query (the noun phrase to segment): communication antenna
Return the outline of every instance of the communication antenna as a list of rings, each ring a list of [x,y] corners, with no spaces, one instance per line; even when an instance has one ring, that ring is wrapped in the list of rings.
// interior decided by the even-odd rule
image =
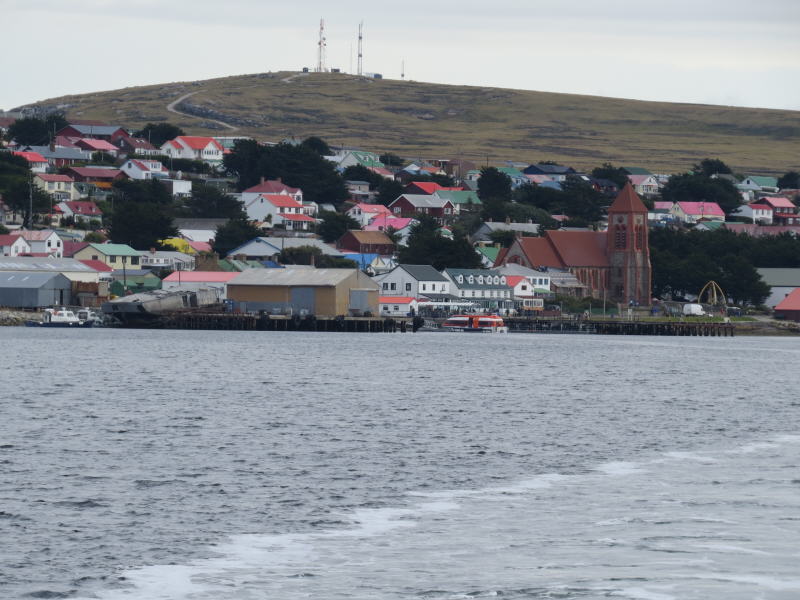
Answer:
[[[360,21],[358,29],[358,42],[357,65],[357,75],[362,77],[363,73],[363,21]]]
[[[324,19],[320,19],[320,23],[318,47],[318,58],[316,72],[323,73],[326,69],[326,40],[324,30]]]

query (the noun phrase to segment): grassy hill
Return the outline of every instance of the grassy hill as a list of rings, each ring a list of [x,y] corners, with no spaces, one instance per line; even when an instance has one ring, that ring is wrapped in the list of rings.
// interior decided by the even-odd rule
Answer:
[[[497,164],[505,160],[533,161],[554,159],[583,169],[605,163],[645,166],[659,172],[683,171],[703,157],[719,157],[735,169],[757,173],[780,173],[800,168],[800,112],[776,110],[652,102],[507,89],[444,85],[393,80],[375,80],[342,74],[265,73],[199,81],[148,86],[58,98],[36,104],[43,106],[62,106],[70,118],[99,119],[135,128],[148,122],[169,121],[194,134],[247,135],[274,142],[291,135],[302,138],[315,134],[332,144],[343,144],[381,152],[391,151],[408,158],[465,158],[480,164]],[[168,112],[167,105],[191,94],[176,105],[176,110],[196,116]],[[228,128],[215,121],[222,121],[237,129]]]

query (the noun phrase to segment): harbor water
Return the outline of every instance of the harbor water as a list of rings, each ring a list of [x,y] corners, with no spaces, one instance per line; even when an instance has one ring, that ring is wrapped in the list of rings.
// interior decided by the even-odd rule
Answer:
[[[543,335],[377,334],[99,330],[0,328],[0,343],[5,350],[0,401],[0,599],[67,598],[114,600],[388,599],[551,598],[658,600],[788,600],[800,597],[800,403],[796,373],[800,344],[795,338],[676,338]]]

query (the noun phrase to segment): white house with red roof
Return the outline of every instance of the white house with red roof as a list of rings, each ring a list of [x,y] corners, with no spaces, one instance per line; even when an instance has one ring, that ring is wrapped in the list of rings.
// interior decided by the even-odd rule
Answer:
[[[386,206],[379,204],[358,203],[349,209],[346,214],[358,222],[362,228],[369,224],[374,219],[379,216],[392,216],[391,212]]]
[[[659,191],[659,186],[657,178],[653,175],[640,175],[628,175],[629,180],[633,186],[636,193],[640,195],[648,195],[657,194]]]
[[[280,178],[273,180],[266,180],[262,177],[260,183],[245,190],[241,193],[241,200],[245,206],[253,200],[263,194],[278,195],[285,195],[290,197],[300,204],[303,204],[303,193],[301,189],[285,185]]]
[[[379,312],[380,316],[409,316],[413,310],[416,315],[420,301],[415,297],[411,296],[379,296]]]
[[[80,197],[80,193],[76,188],[74,179],[67,175],[57,174],[37,173],[33,180],[34,184],[50,196],[56,201],[65,201],[74,200]]]
[[[59,258],[63,258],[63,242],[56,232],[52,230],[28,230],[22,229],[15,233],[24,238],[30,247],[30,255],[37,256]]]
[[[30,170],[34,173],[45,173],[49,164],[46,158],[39,153],[34,151],[14,151],[13,154],[25,158],[29,165]]]
[[[785,197],[776,196],[772,197],[763,197],[758,200],[758,204],[765,204],[769,206],[773,209],[772,222],[779,225],[796,225],[800,224],[800,215],[798,215],[798,208],[792,201]]]
[[[725,213],[716,202],[686,202],[680,201],[674,203],[670,211],[673,216],[679,221],[692,224],[701,221],[725,221]]]
[[[31,254],[32,251],[30,246],[26,240],[21,236],[17,234],[8,234],[6,235],[0,235],[0,255],[8,257],[13,257]]]
[[[218,141],[211,137],[191,136],[180,136],[166,142],[161,147],[161,153],[173,158],[182,159],[198,160],[216,164],[221,162],[225,151],[222,145]]]
[[[759,224],[773,224],[773,207],[765,203],[757,202],[753,202],[751,203],[742,205],[735,211],[732,214],[745,217],[751,219],[752,223]]]
[[[538,292],[530,278],[522,275],[506,275],[506,280],[507,284],[511,289],[512,298],[520,310],[529,311],[533,310],[538,311],[544,309],[544,301],[540,292]],[[541,290],[543,292],[550,290]]]
[[[64,218],[73,218],[75,222],[89,222],[93,220],[102,220],[103,213],[93,201],[62,201],[57,206]]]
[[[119,168],[132,179],[139,180],[146,180],[158,178],[167,178],[169,175],[169,171],[160,161],[147,159],[129,159]]]
[[[304,206],[289,195],[281,194],[259,194],[244,206],[250,220],[261,222],[270,222],[273,226],[282,225],[288,230],[300,230],[307,231],[311,224],[315,223],[315,219],[305,213]]]

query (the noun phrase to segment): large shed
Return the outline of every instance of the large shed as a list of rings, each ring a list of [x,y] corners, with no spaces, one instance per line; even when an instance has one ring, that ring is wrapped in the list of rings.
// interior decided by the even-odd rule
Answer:
[[[71,288],[72,284],[68,278],[59,273],[14,271],[12,272],[0,272],[0,306],[14,308],[41,308],[51,306],[72,304]]]
[[[377,315],[379,306],[379,287],[370,277],[356,269],[316,269],[312,267],[288,267],[284,269],[253,269],[242,272],[228,283],[228,298],[247,311],[258,311],[263,310],[276,314],[331,316],[345,315],[362,316],[368,314]]]

